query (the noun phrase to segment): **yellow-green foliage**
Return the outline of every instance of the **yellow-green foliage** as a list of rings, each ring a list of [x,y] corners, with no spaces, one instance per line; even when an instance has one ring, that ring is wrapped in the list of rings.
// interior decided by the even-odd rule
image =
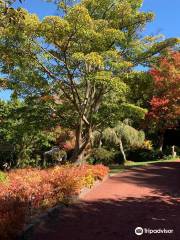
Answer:
[[[152,150],[153,149],[153,145],[151,141],[149,140],[145,140],[142,146],[143,149]]]
[[[6,182],[8,178],[6,174],[0,171],[0,184],[2,182]]]

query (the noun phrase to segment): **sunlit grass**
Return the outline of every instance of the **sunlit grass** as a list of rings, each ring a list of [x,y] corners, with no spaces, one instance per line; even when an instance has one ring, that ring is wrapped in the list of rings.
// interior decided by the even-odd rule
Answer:
[[[180,158],[171,158],[167,159],[162,159],[150,161],[139,162],[127,161],[126,161],[125,165],[121,164],[122,165],[117,164],[111,165],[109,166],[110,170],[110,176],[124,171],[132,168],[138,166],[146,166],[153,163],[154,164],[158,163],[167,162],[177,161]]]

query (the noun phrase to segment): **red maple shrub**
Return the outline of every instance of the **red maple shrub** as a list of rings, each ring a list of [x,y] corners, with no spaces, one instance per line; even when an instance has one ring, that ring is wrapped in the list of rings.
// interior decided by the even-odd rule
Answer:
[[[60,202],[66,202],[70,197],[78,194],[83,187],[91,187],[96,179],[101,179],[108,174],[108,168],[102,165],[97,165],[93,166],[86,164],[79,166],[69,165],[59,166],[45,170],[33,169],[28,169],[14,170],[8,173],[7,181],[0,183],[0,239],[6,240],[9,239],[13,239],[17,234],[21,232],[26,221],[32,215],[46,208],[52,207]]]
[[[100,164],[96,165],[96,167],[92,168],[92,171],[95,178],[98,179],[102,180],[104,177],[105,176],[107,175],[108,168],[102,165],[103,164]]]

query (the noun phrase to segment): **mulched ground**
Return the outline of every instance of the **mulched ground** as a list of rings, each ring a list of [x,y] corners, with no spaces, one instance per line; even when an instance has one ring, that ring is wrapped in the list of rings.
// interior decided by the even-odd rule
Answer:
[[[37,231],[33,240],[134,240],[138,239],[169,240],[180,240],[180,161],[178,162],[171,162],[154,164],[144,167],[137,167],[111,177],[82,198],[80,202],[75,204],[70,207],[64,209],[59,216],[40,226]],[[175,231],[171,234],[144,234],[138,237],[135,233],[135,227],[140,227],[150,229],[172,229]]]

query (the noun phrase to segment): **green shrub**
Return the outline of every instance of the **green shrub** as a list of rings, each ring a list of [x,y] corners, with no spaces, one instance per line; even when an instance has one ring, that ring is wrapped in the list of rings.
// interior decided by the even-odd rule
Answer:
[[[177,147],[176,145],[175,150],[177,154],[177,156],[180,156],[180,147]]]
[[[5,152],[0,151],[0,169],[4,169],[6,167],[3,167],[7,164],[9,166],[13,166],[14,164],[14,153],[10,152],[9,151]]]
[[[173,156],[171,155],[167,155],[163,156],[164,161],[165,160],[169,160],[173,159]]]
[[[136,149],[131,151],[128,153],[128,159],[135,162],[139,162],[154,161],[158,159],[161,159],[163,157],[162,153],[161,153],[157,150],[140,149]]]
[[[90,163],[102,163],[106,165],[112,164],[115,160],[117,153],[116,151],[110,151],[104,148],[97,148],[93,150],[91,157],[89,160]]]
[[[162,158],[170,158],[171,157],[172,159],[172,146],[167,146],[163,149],[163,153],[164,157]],[[176,153],[177,157],[180,156],[180,147],[175,146],[175,149],[174,149]]]
[[[172,146],[165,146],[167,147],[163,148],[163,153],[164,157],[172,155]]]

